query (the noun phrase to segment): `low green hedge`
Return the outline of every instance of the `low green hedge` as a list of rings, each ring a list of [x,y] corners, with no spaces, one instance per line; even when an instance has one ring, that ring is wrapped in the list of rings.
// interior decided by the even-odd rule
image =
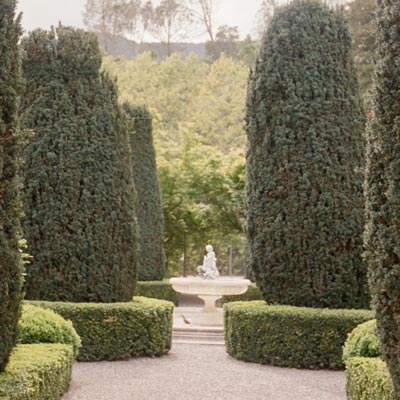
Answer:
[[[31,301],[32,304],[54,311],[66,319],[71,320],[82,341],[82,346],[80,350],[78,360],[82,361],[111,360],[121,359],[134,356],[159,356],[169,352],[171,345],[173,304],[165,301],[135,297],[132,302],[122,303],[77,303],[45,302]]]
[[[251,284],[248,288],[248,289],[244,294],[235,296],[223,296],[221,300],[221,304],[225,304],[230,302],[245,301],[250,301],[263,300],[261,293],[256,284]]]
[[[48,310],[28,304],[24,304],[22,308],[22,314],[19,323],[19,332],[18,343],[24,344],[45,343],[58,343],[69,344],[73,346],[75,358],[77,356],[81,345],[81,341],[73,326],[71,321],[67,321],[59,315],[52,311]]]
[[[175,306],[179,306],[180,294],[173,289],[171,284],[166,280],[162,281],[138,281],[136,287],[136,296],[141,296],[143,297],[164,300],[172,302]]]
[[[384,361],[383,361],[378,357],[371,358],[355,357],[346,360],[346,391],[348,400],[399,400],[399,398],[396,394],[394,388],[389,372]]]
[[[342,349],[348,334],[358,325],[372,318],[372,312],[365,310],[337,310],[302,308],[287,306],[268,306],[263,300],[253,302],[239,302],[224,304],[225,342],[227,351],[231,356],[246,361],[290,367],[315,369],[322,368],[343,368],[342,355]]]
[[[0,373],[0,400],[59,400],[64,392],[66,392],[70,384],[72,367],[74,360],[74,354],[72,346],[63,344],[25,344],[16,346],[11,356],[10,361],[4,372]]]
[[[376,320],[372,320],[361,324],[354,329],[348,336],[343,349],[343,362],[353,357],[379,357],[381,353],[381,348],[380,341],[378,337],[377,330]]]

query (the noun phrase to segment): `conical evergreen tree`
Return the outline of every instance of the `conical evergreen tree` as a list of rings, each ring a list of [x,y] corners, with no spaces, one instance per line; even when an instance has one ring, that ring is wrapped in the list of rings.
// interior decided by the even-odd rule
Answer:
[[[136,218],[134,212],[134,190],[127,127],[117,100],[116,84],[104,74],[100,73],[101,57],[95,36],[82,31],[61,26],[49,32],[35,30],[24,42],[23,74],[27,83],[24,98],[22,120],[24,127],[34,132],[30,143],[25,152],[23,202],[25,215],[23,227],[33,260],[28,270],[26,289],[28,298],[80,302],[110,302],[131,300],[136,278],[135,265],[137,238]]]
[[[22,276],[21,261],[18,249],[18,237],[20,233],[20,206],[18,192],[17,176],[19,143],[18,136],[18,115],[17,111],[21,81],[20,72],[20,59],[18,47],[18,43],[21,33],[20,22],[19,18],[15,18],[16,0],[0,0],[0,373],[4,370],[9,358],[12,349],[16,341],[18,332],[18,322],[20,314],[20,305],[22,298]]]
[[[365,188],[367,217],[365,236],[366,254],[369,267],[370,286],[382,344],[383,355],[389,367],[398,395],[400,396],[400,235],[400,46],[400,0],[378,0],[378,47],[376,76],[375,117],[368,132],[366,182]]]
[[[128,116],[130,127],[130,140],[132,155],[132,165],[134,181],[137,195],[135,205],[135,209],[139,227],[140,234],[138,260],[138,279],[142,281],[162,280],[165,275],[165,257],[163,245],[163,218],[159,184],[157,174],[156,157],[153,143],[152,128],[152,120],[151,115],[146,107],[135,107],[126,103],[122,106]]]
[[[363,221],[363,138],[364,118],[351,53],[351,38],[342,15],[315,0],[297,0],[277,11],[266,33],[254,72],[251,76],[247,100],[248,170],[247,200],[248,204],[247,232],[250,249],[250,261],[258,285],[268,302],[301,306],[341,308],[368,307],[366,268],[361,258]]]

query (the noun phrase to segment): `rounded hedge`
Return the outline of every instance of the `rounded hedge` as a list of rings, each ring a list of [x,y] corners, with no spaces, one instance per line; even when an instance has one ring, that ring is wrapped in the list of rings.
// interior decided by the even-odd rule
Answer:
[[[343,351],[343,361],[347,361],[349,359],[353,357],[379,357],[381,354],[381,345],[378,336],[377,329],[376,320],[371,320],[359,325],[349,334],[348,338],[345,343]]]
[[[390,374],[386,364],[383,360],[378,357],[369,358],[365,357],[352,357],[346,361],[346,394],[348,400],[398,400],[399,398],[396,394]]]
[[[336,310],[305,308],[289,306],[269,306],[263,301],[256,301],[252,302],[237,302],[224,304],[225,342],[228,354],[236,358],[247,361],[288,367],[317,369],[322,368],[343,368],[342,355],[342,349],[348,334],[358,325],[372,318],[372,312],[368,310]]]
[[[60,399],[63,394],[68,390],[71,379],[72,367],[75,359],[72,345],[43,343],[41,344],[20,344],[15,347],[10,358],[10,361],[4,372],[0,374],[0,400],[53,400]]]
[[[23,344],[48,343],[59,343],[72,345],[74,350],[75,357],[77,357],[81,344],[81,340],[73,326],[72,322],[66,320],[55,312],[28,304],[23,304],[22,313],[19,323],[19,332],[18,343]]]
[[[73,303],[33,301],[29,303],[54,311],[66,319],[71,320],[82,341],[82,347],[79,353],[78,360],[83,361],[115,360],[136,356],[161,356],[171,349],[173,304],[165,301],[139,297],[135,297],[132,302],[120,303]]]

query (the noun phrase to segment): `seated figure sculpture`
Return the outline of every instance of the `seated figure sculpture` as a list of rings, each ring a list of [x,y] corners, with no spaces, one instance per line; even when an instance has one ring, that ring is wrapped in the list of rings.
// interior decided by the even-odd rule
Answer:
[[[203,265],[199,266],[197,270],[198,270],[199,275],[204,279],[215,279],[219,276],[219,272],[216,266],[216,259],[215,254],[213,250],[213,246],[211,245],[207,245],[206,247],[207,255],[205,255],[203,261]]]

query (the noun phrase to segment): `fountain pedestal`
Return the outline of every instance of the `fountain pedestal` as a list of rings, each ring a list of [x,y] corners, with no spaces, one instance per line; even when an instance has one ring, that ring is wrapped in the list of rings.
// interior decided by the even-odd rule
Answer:
[[[217,309],[215,303],[219,299],[225,295],[239,295],[245,293],[251,283],[250,280],[238,278],[219,278],[215,279],[187,278],[171,278],[169,282],[171,283],[174,290],[180,293],[196,295],[204,301],[204,307],[200,312],[191,315],[192,323],[196,325],[211,326],[223,326],[223,315],[222,311]]]

